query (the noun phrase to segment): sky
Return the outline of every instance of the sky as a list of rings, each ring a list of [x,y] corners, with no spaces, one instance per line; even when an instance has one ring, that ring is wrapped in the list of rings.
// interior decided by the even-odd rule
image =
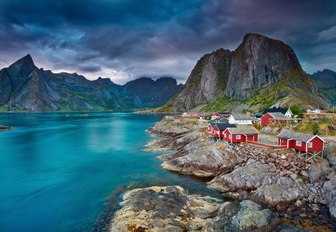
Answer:
[[[221,48],[233,50],[241,43],[244,35],[251,32],[282,40],[294,49],[305,71],[309,73],[325,69],[336,70],[336,0],[175,0],[0,0],[0,67],[5,67],[27,54],[31,54],[37,66],[57,72],[79,73],[92,80],[102,77],[108,77],[116,83],[121,84],[142,76],[154,77],[169,76],[175,77],[179,83],[184,83],[199,58],[205,54]]]

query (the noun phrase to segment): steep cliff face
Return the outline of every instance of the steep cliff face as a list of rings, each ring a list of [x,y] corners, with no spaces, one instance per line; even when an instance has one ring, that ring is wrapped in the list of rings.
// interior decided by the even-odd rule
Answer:
[[[230,70],[227,87],[225,90],[225,95],[232,98],[241,100],[246,99],[255,94],[257,90],[266,85],[278,82],[280,80],[285,78],[290,73],[295,70],[301,70],[299,62],[293,50],[287,45],[280,41],[271,39],[257,34],[247,34],[244,38],[242,44],[232,53],[231,60],[232,60]]]
[[[316,106],[326,106],[328,103],[320,94],[314,83],[302,69],[300,64],[292,48],[281,41],[268,38],[264,36],[250,33],[245,36],[243,41],[235,51],[231,52],[228,50],[220,49],[210,54],[204,55],[197,63],[190,75],[183,89],[166,104],[162,109],[173,111],[183,111],[188,110],[198,105],[208,104],[224,97],[233,101],[244,101],[249,106],[249,100],[254,98],[254,106],[259,104],[256,100],[260,94],[267,95],[265,92],[272,92],[266,104],[260,104],[259,107],[269,106],[273,103],[283,104],[287,105],[291,103],[308,105],[308,102],[298,101],[304,97],[308,97],[311,105]]]
[[[175,109],[178,111],[182,111],[190,108],[198,104],[202,104],[213,101],[220,96],[224,94],[224,89],[226,85],[230,64],[230,51],[228,50],[220,49],[212,53],[205,55],[199,60],[194,68],[191,73],[185,85],[186,87],[182,88],[182,90],[173,100],[177,108]]]
[[[321,90],[322,94],[324,94],[328,100],[332,102],[335,106],[336,104],[336,72],[332,71],[333,70],[324,69],[323,71],[319,71],[311,75],[312,78],[316,83]]]
[[[36,67],[31,56],[27,55],[8,67],[0,70],[0,111],[29,111],[34,112],[57,111],[85,111],[128,110],[151,107],[157,107],[163,104],[173,96],[181,88],[177,84],[175,79],[171,78],[165,78],[154,81],[148,78],[134,81],[136,87],[132,88],[133,84],[129,83],[123,86],[115,84],[109,79],[98,78],[97,80],[93,81],[88,80],[83,76],[77,74],[61,73],[56,74]],[[147,87],[144,91],[140,91],[141,86]],[[153,84],[148,87],[147,82]]]

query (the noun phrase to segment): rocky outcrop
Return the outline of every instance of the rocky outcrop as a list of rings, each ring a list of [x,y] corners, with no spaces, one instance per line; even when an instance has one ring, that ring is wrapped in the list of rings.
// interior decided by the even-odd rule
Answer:
[[[323,98],[313,80],[303,71],[299,62],[292,48],[281,41],[268,38],[264,36],[252,33],[245,35],[243,41],[235,51],[220,49],[209,54],[204,55],[197,63],[190,74],[186,83],[182,90],[167,103],[164,107],[158,110],[177,111],[182,112],[190,109],[198,105],[211,103],[225,96],[229,99],[234,100],[251,100],[246,107],[258,105],[263,106],[265,101],[271,105],[276,103],[284,105],[297,104],[303,107],[313,106],[318,107],[328,106],[328,102]],[[252,103],[251,97],[255,97]],[[310,99],[310,101],[305,101],[305,99]]]
[[[122,209],[117,212],[111,223],[111,231],[177,231],[196,230],[202,228],[216,213],[219,207],[221,201],[215,198],[203,197],[185,194],[185,190],[178,186],[171,186],[169,187],[153,187],[142,189],[136,189],[126,193],[123,197]]]
[[[176,119],[178,123],[189,127],[190,132],[181,134],[171,134],[172,131],[181,132],[175,128],[176,123],[175,119],[164,119],[150,130],[154,133],[158,129],[162,135],[165,131],[162,125],[166,125],[167,137],[163,140],[168,141],[166,145],[172,150],[171,144],[178,144],[178,149],[175,153],[160,156],[164,168],[184,174],[205,177],[214,177],[207,183],[209,187],[222,193],[227,197],[239,200],[251,200],[275,210],[279,214],[281,219],[292,221],[299,221],[298,225],[306,228],[307,225],[302,225],[303,221],[308,224],[313,222],[313,226],[323,226],[323,228],[335,228],[330,217],[334,215],[336,196],[336,181],[335,172],[332,165],[333,157],[331,152],[325,159],[312,159],[306,160],[304,156],[300,156],[294,151],[286,149],[267,149],[246,144],[231,145],[221,141],[211,141],[200,133],[200,124],[194,122],[190,119],[185,119],[188,123],[182,119]],[[213,226],[223,226],[223,224],[213,222]],[[175,141],[185,141],[179,144]],[[163,148],[159,146],[154,148]]]
[[[254,229],[259,228],[270,225],[275,218],[275,216],[272,211],[268,209],[264,209],[259,205],[254,202],[247,200],[245,200],[240,203],[239,208],[237,212],[227,223],[228,230],[236,231],[240,231],[250,229]]]
[[[30,111],[34,112],[55,111],[104,111],[121,110],[128,111],[133,109],[151,107],[157,107],[163,104],[179,91],[181,86],[177,84],[175,79],[171,78],[161,78],[155,81],[148,78],[141,78],[121,86],[114,83],[109,79],[98,78],[97,80],[91,81],[82,76],[77,74],[61,73],[53,73],[36,67],[31,56],[27,55],[8,67],[0,70],[0,111]],[[139,91],[139,86],[143,86],[144,91]]]
[[[110,231],[201,231],[244,231],[258,229],[263,229],[263,231],[267,231],[268,226],[272,224],[277,225],[276,217],[271,210],[262,208],[261,206],[251,201],[246,200],[239,203],[235,202],[230,202],[222,203],[220,199],[187,194],[180,186],[171,186],[167,187],[152,187],[141,189],[136,189],[125,193],[123,198],[122,207],[115,215],[110,224]]]
[[[12,128],[8,126],[0,125],[0,133],[2,131],[11,130]]]
[[[164,162],[162,163],[162,167],[168,170],[179,172],[188,175],[194,175],[200,177],[213,177],[221,173],[224,173],[230,171],[237,165],[243,161],[243,157],[239,157],[235,156],[232,152],[221,153],[221,147],[219,146],[209,144],[209,141],[203,140],[195,140],[184,147],[182,151],[179,152],[174,155],[164,155],[160,157]]]

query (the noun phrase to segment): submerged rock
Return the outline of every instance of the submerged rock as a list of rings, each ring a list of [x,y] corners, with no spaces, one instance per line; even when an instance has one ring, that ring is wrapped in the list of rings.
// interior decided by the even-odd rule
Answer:
[[[12,128],[8,126],[0,125],[0,132],[3,131],[7,130],[11,130]]]

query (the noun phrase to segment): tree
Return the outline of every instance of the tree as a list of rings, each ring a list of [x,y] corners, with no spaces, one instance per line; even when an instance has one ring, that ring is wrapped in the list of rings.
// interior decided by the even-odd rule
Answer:
[[[301,108],[298,106],[294,105],[290,107],[290,109],[294,115],[296,115],[300,118],[304,117],[303,116],[303,112]]]

